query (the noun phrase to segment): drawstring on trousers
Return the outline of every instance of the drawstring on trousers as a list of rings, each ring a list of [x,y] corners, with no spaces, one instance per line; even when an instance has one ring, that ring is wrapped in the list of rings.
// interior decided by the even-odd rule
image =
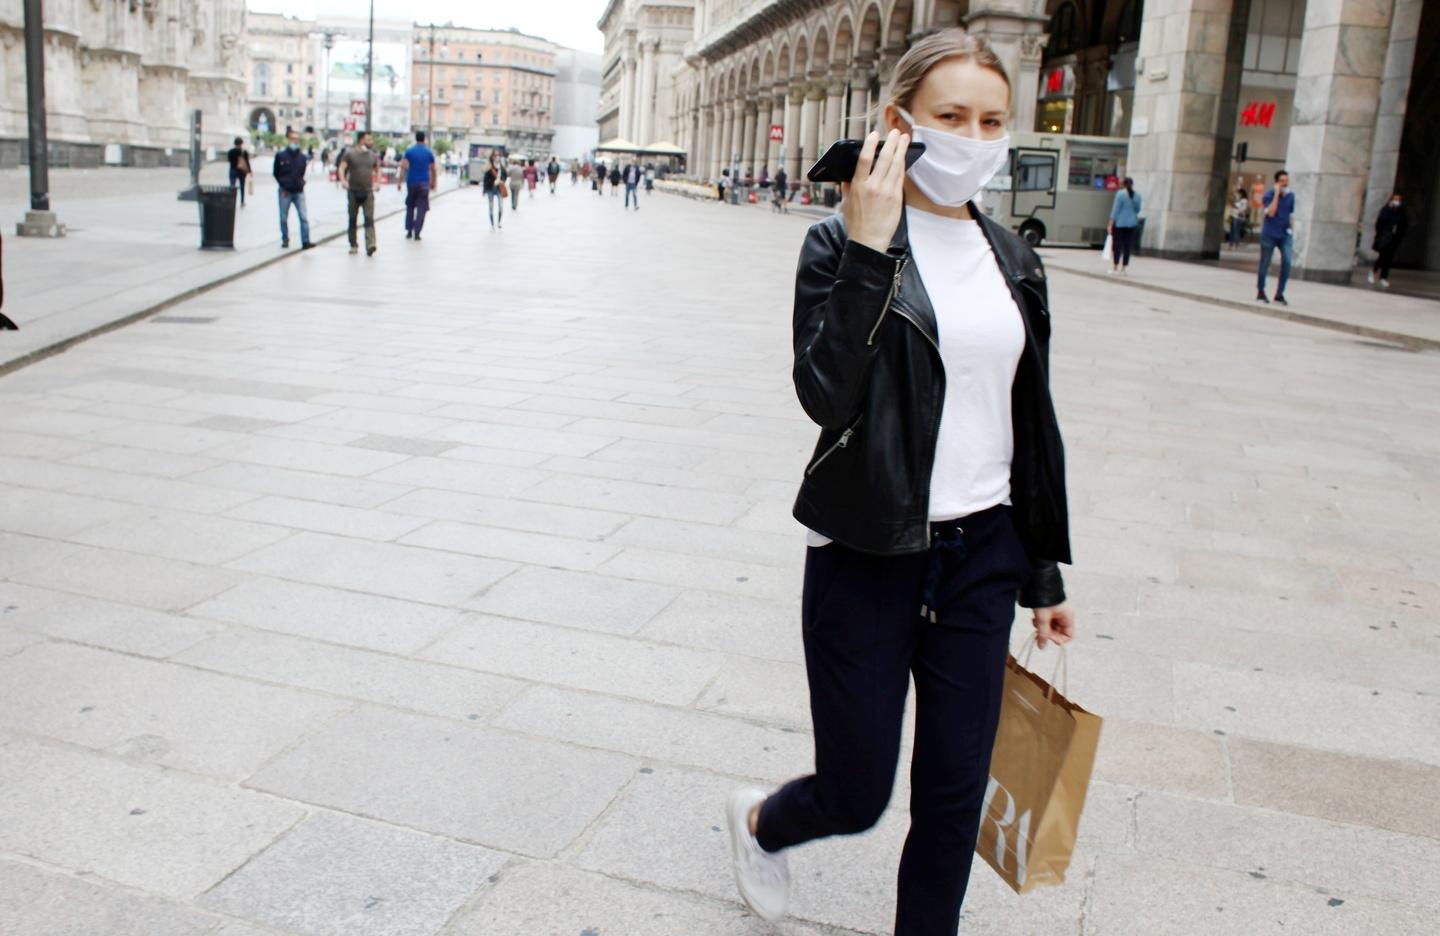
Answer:
[[[963,538],[964,529],[958,526],[951,530],[936,531],[931,544],[927,571],[922,593],[921,618],[928,618],[931,623],[938,623],[936,609],[939,584],[945,552],[957,553],[959,558],[963,558],[967,553]]]

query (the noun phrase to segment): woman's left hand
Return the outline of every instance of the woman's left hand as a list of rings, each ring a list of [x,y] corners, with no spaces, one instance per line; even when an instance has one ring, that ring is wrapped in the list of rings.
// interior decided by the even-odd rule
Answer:
[[[1075,611],[1073,606],[1067,601],[1053,607],[1033,609],[1033,623],[1036,630],[1037,647],[1042,650],[1052,641],[1060,645],[1068,644],[1074,636],[1075,628]]]

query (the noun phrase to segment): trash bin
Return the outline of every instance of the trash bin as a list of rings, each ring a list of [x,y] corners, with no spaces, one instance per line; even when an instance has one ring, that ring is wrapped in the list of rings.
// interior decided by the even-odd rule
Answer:
[[[236,209],[236,190],[229,186],[209,186],[199,186],[199,202],[201,233],[201,248],[234,248],[234,233]]]

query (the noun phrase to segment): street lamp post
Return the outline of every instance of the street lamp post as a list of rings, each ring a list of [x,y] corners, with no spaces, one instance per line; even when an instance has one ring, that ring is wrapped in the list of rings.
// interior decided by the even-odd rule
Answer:
[[[324,136],[328,142],[330,126],[330,110],[331,104],[330,95],[331,51],[333,47],[335,32],[326,30],[323,35],[323,45],[325,52],[325,65]]]
[[[429,25],[429,51],[427,68],[429,73],[429,93],[427,101],[427,138],[432,146],[434,145],[433,124],[433,107],[435,88],[435,56],[436,28],[433,22]]]
[[[59,237],[64,235],[64,228],[50,209],[48,175],[48,152],[44,76],[44,36],[42,0],[24,0],[24,34],[27,88],[30,207],[25,220],[17,225],[17,234],[21,236]]]
[[[374,0],[370,0],[369,11],[369,26],[366,77],[366,99],[365,132],[369,133],[372,129],[373,99],[372,91],[374,55]]]

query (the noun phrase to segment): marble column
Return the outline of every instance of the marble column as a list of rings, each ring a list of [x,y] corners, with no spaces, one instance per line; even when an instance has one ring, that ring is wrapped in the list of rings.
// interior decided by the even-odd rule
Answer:
[[[800,177],[802,157],[801,150],[801,111],[805,96],[805,89],[803,85],[793,85],[790,90],[786,103],[784,137],[785,168],[793,185]]]
[[[752,140],[752,150],[755,174],[758,178],[762,169],[768,169],[769,164],[767,159],[769,147],[770,99],[767,91],[752,98],[751,106],[755,113],[755,128]]]
[[[784,92],[777,86],[771,97],[771,124],[781,126],[783,134],[786,121],[786,98]],[[767,162],[772,175],[782,167],[782,155],[787,141],[768,139],[768,157]]]
[[[1347,283],[1355,261],[1356,231],[1361,220],[1389,39],[1393,0],[1307,0],[1286,164],[1296,196],[1294,227],[1294,261],[1304,279]]]
[[[800,168],[801,174],[810,167],[818,157],[820,135],[819,110],[825,95],[824,88],[817,84],[806,85],[805,97],[802,105],[800,125],[801,129],[801,141]]]
[[[852,70],[850,77],[850,120],[844,135],[849,138],[863,139],[869,131],[871,118],[868,112],[870,107],[870,91],[873,75],[868,66],[862,65]]]
[[[718,125],[720,129],[717,139],[718,144],[717,149],[718,166],[721,171],[730,168],[733,161],[733,136],[734,114],[733,102],[727,100],[721,104]]]
[[[1361,255],[1371,261],[1376,255],[1371,248],[1375,220],[1379,211],[1388,201],[1395,188],[1403,126],[1414,61],[1423,0],[1396,0],[1392,20],[1377,114],[1361,226]],[[1417,207],[1413,202],[1406,210],[1413,211]]]
[[[837,140],[846,137],[844,117],[846,82],[842,72],[831,76],[826,87],[828,94],[825,105],[821,144],[821,151]]]
[[[1011,77],[1011,128],[1027,131],[1034,128],[1041,59],[1049,23],[1045,0],[972,0],[964,24],[968,31],[985,37]],[[1158,16],[1181,9],[1214,10],[1222,8],[1228,17],[1229,0],[1171,0],[1167,3],[1149,3],[1145,9],[1147,22],[1152,12]]]
[[[624,139],[630,139],[632,134],[631,125],[634,116],[633,99],[633,92],[635,81],[635,63],[633,58],[627,56],[622,63],[621,67],[622,71],[619,99],[619,117],[617,127],[617,135]]]
[[[652,41],[647,41],[641,44],[642,61],[640,72],[641,78],[637,97],[638,115],[638,135],[635,141],[641,145],[649,145],[657,141],[654,134],[654,120],[656,109],[655,97],[656,65],[655,61],[656,43]]]
[[[1173,0],[1169,3],[1147,5],[1142,25],[1127,170],[1145,199],[1146,230],[1144,234],[1146,249],[1162,256],[1191,259],[1202,256],[1210,201],[1219,194],[1212,191],[1217,117],[1221,102],[1232,9],[1230,0]]]
[[[742,129],[739,149],[741,158],[742,174],[755,174],[755,142],[756,108],[754,103],[748,99],[743,103],[743,120],[741,125]]]

